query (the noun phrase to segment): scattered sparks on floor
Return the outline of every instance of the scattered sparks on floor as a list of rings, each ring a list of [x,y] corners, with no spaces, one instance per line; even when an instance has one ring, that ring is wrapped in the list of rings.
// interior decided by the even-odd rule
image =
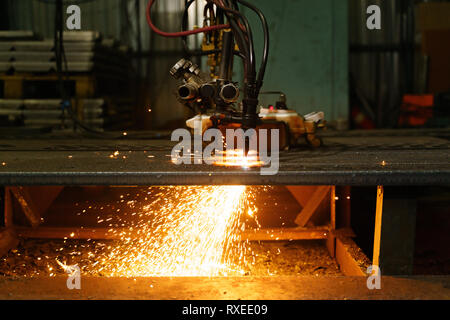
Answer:
[[[78,264],[82,274],[131,277],[144,276],[220,276],[241,275],[247,272],[248,265],[254,264],[257,257],[253,252],[248,241],[241,241],[240,236],[246,225],[259,226],[255,204],[255,187],[237,186],[172,186],[170,187],[151,187],[147,189],[141,189],[136,193],[126,193],[105,205],[98,206],[93,202],[82,205],[75,203],[80,211],[77,215],[85,215],[96,214],[98,227],[107,228],[110,233],[119,236],[120,240],[73,240],[74,232],[59,241],[60,245],[51,251],[47,250],[52,246],[44,240],[36,240],[41,244],[42,254],[37,256],[34,248],[22,248],[24,263],[15,267],[9,274],[36,276],[44,275],[51,276],[66,273],[68,266]],[[0,262],[7,265],[17,257],[22,256],[18,250],[12,250],[11,257],[6,257]]]

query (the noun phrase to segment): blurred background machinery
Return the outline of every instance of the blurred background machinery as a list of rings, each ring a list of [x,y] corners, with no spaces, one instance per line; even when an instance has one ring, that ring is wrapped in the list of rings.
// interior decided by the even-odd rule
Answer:
[[[350,42],[349,70],[351,121],[352,127],[364,129],[395,127],[445,127],[449,125],[449,113],[450,107],[446,98],[450,89],[450,82],[448,58],[450,54],[448,43],[450,39],[450,25],[448,17],[450,13],[450,3],[443,1],[416,1],[408,0],[386,1],[368,1],[350,0],[349,30]],[[382,30],[369,30],[366,26],[366,8],[374,3],[381,8],[382,22]]]
[[[258,1],[258,6],[267,16],[270,34],[276,34],[270,46],[270,56],[263,90],[283,90],[289,98],[290,108],[303,115],[318,109],[324,111],[329,124],[339,129],[354,128],[385,128],[422,126],[435,127],[448,127],[448,105],[446,95],[450,88],[448,57],[449,30],[448,19],[449,3],[444,1],[421,2],[410,0],[380,1],[347,1],[325,0],[318,3],[305,0],[281,2],[274,7],[271,0]],[[177,103],[173,90],[177,82],[166,73],[180,57],[190,58],[204,70],[207,58],[201,58],[193,52],[193,56],[188,55],[180,39],[165,39],[151,33],[145,21],[146,0],[78,1],[82,14],[82,31],[91,30],[89,40],[101,44],[88,48],[72,62],[72,72],[96,72],[100,78],[100,69],[114,71],[118,76],[97,81],[103,86],[109,86],[116,96],[118,87],[125,98],[113,104],[120,109],[125,103],[127,112],[111,111],[122,119],[129,113],[128,126],[138,129],[176,128],[184,125],[184,119],[191,115]],[[6,0],[1,3],[2,30],[33,30],[21,33],[27,41],[34,40],[37,34],[42,39],[52,39],[54,26],[54,1],[35,0],[23,1]],[[40,67],[30,71],[29,52],[24,55],[24,47],[15,48],[1,45],[0,72],[35,72],[51,71],[51,45],[40,53]],[[157,1],[152,11],[152,20],[163,30],[179,30],[185,1]],[[381,8],[382,30],[366,29],[367,5],[376,4]],[[187,23],[188,28],[202,25],[204,1],[198,0],[189,7]],[[120,63],[109,64],[99,55],[94,60],[103,66],[97,68],[89,54],[105,46],[116,50]],[[427,107],[413,103],[404,95],[418,95],[433,94],[433,105]],[[192,49],[201,47],[203,37],[198,35],[187,38],[188,47]],[[256,55],[260,56],[262,45],[262,34],[255,32]],[[251,23],[256,25],[258,17],[254,13],[242,8]],[[272,96],[260,97],[260,105],[267,106],[274,103]],[[92,97],[107,99],[114,94],[95,93]],[[421,117],[422,121],[406,121],[411,116]],[[6,98],[4,84],[0,88],[0,97]],[[240,74],[240,64],[235,64],[234,75]],[[128,59],[134,68],[126,67]],[[122,88],[131,87],[126,94]],[[76,58],[71,53],[68,60]]]

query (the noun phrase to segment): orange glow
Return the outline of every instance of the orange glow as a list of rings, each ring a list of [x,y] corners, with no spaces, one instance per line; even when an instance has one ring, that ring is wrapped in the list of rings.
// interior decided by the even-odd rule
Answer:
[[[109,252],[98,257],[96,269],[109,276],[211,276],[237,274],[243,274],[242,268],[245,258],[246,244],[240,241],[240,231],[243,227],[241,217],[247,211],[251,217],[256,211],[252,204],[253,193],[244,186],[191,186],[187,187],[164,187],[154,203],[145,205],[140,213],[136,212],[142,219],[136,224],[129,227],[127,231],[122,229],[119,231],[113,228],[108,231],[121,237],[121,245],[108,247]],[[167,191],[174,195],[170,201],[167,197]],[[104,223],[104,219],[97,222]],[[130,209],[135,205],[131,204]]]

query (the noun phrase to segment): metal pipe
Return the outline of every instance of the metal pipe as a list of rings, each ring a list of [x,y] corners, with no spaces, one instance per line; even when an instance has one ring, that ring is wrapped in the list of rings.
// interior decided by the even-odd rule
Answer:
[[[383,206],[383,202],[384,188],[380,184],[377,188],[376,212],[375,222],[374,239],[373,254],[372,265],[377,268],[372,268],[372,274],[378,274],[380,262],[379,260],[380,252],[381,240],[382,218]]]
[[[189,83],[188,83],[181,85],[178,89],[178,93],[181,99],[185,100],[189,100],[195,98],[195,95],[196,97],[198,93],[198,89],[193,85]]]

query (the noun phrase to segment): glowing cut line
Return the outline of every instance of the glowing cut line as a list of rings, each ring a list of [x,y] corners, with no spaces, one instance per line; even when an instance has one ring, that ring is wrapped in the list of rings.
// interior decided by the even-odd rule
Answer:
[[[239,167],[246,168],[259,167],[265,164],[264,162],[260,160],[256,152],[252,150],[250,150],[246,157],[243,150],[235,149],[237,150],[227,150],[221,153],[221,156],[217,157],[217,160],[213,162],[214,165],[219,166],[224,166]]]

